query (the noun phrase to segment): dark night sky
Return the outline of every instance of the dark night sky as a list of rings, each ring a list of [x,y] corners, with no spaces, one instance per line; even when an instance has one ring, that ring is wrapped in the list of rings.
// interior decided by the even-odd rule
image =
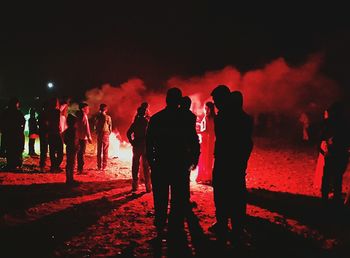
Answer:
[[[301,11],[301,7],[285,4],[276,11],[266,8],[233,6],[200,2],[188,4],[172,3],[152,4],[148,1],[141,5],[136,1],[129,4],[108,6],[71,3],[66,5],[58,4],[2,7],[0,13],[1,30],[0,53],[0,92],[2,99],[14,95],[27,99],[37,95],[45,94],[47,81],[53,80],[56,84],[60,95],[82,96],[87,89],[99,86],[104,83],[119,84],[134,76],[140,77],[151,87],[158,88],[172,75],[194,76],[202,74],[206,71],[219,69],[232,64],[242,72],[261,67],[277,57],[283,57],[291,64],[301,64],[310,54],[321,51],[325,54],[324,73],[345,87],[350,81],[348,74],[350,51],[350,29],[346,19],[347,15],[339,11],[343,8],[317,7]]]

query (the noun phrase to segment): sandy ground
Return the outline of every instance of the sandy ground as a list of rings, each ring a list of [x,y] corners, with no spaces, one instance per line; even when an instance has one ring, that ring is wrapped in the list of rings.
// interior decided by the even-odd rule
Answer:
[[[130,162],[116,158],[110,160],[109,169],[103,173],[95,170],[96,160],[91,149],[87,157],[87,175],[74,175],[80,184],[76,186],[66,186],[64,173],[39,173],[38,168],[38,159],[26,158],[23,172],[12,173],[4,171],[0,172],[0,244],[0,257],[184,257],[176,250],[173,254],[166,241],[157,244],[153,239],[156,235],[153,225],[153,201],[151,193],[146,193],[143,184],[137,194],[131,194],[131,181]],[[313,187],[313,182],[317,156],[316,148],[308,146],[297,146],[279,142],[272,143],[262,139],[255,139],[255,147],[250,160],[247,175],[247,183],[249,190],[249,200],[245,239],[242,247],[231,247],[224,249],[217,245],[215,237],[207,228],[215,221],[212,187],[191,182],[191,199],[194,203],[193,212],[186,225],[187,239],[182,251],[191,257],[342,257],[350,257],[350,212],[348,207],[325,206],[320,202],[319,190]],[[350,172],[345,173],[343,192],[347,192],[350,185]]]

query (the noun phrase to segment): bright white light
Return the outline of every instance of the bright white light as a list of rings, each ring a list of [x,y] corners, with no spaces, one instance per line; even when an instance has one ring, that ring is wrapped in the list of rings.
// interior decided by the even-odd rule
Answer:
[[[55,85],[51,82],[50,82],[47,84],[48,88],[53,88],[54,86]]]

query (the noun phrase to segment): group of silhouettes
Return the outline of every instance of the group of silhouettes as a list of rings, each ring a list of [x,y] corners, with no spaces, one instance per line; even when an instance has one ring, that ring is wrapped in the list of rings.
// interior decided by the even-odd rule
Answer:
[[[207,102],[205,116],[198,129],[197,117],[190,109],[192,100],[187,96],[183,96],[179,88],[171,88],[167,91],[165,108],[150,117],[147,101],[141,104],[127,132],[127,137],[133,148],[132,171],[132,191],[137,192],[140,181],[139,167],[142,160],[143,178],[147,192],[153,192],[155,217],[154,222],[158,238],[162,239],[166,232],[175,239],[184,234],[184,222],[191,211],[190,192],[190,172],[199,165],[198,181],[204,182],[208,181],[213,187],[216,221],[209,229],[216,233],[217,239],[225,244],[228,239],[233,243],[241,241],[245,222],[247,201],[246,172],[248,161],[253,148],[253,118],[243,110],[243,94],[239,91],[232,91],[225,85],[219,85],[211,92],[212,102]],[[55,98],[41,107],[36,125],[35,112],[30,111],[29,128],[29,155],[36,155],[33,147],[37,134],[40,140],[40,168],[44,172],[48,148],[52,172],[59,172],[63,157],[63,144],[66,144],[66,183],[75,183],[73,177],[76,160],[79,173],[84,173],[84,158],[87,142],[92,142],[88,116],[90,107],[85,102],[79,103],[79,109],[76,113],[67,115],[68,102],[60,102]],[[328,202],[330,191],[334,192],[334,200],[341,201],[342,187],[342,179],[347,167],[349,156],[349,132],[344,113],[344,107],[339,103],[335,103],[328,109],[322,128],[320,152],[324,157],[324,164],[322,168],[322,199]],[[22,155],[24,143],[23,133],[25,120],[19,108],[19,99],[11,99],[1,118],[2,144],[5,148],[8,171],[22,167]],[[109,137],[112,131],[112,119],[107,113],[107,105],[101,104],[94,124],[97,135],[97,168],[104,171],[107,166],[109,142]],[[203,136],[200,144],[199,132]]]
[[[206,102],[206,109],[205,130],[198,130],[196,115],[190,111],[191,99],[187,96],[183,96],[179,88],[170,88],[166,95],[166,107],[149,118],[146,114],[148,105],[142,105],[138,108],[136,116],[127,133],[129,140],[133,147],[133,156],[132,173],[133,177],[132,190],[137,190],[140,158],[142,158],[146,191],[150,193],[152,185],[154,203],[155,217],[154,222],[157,232],[158,239],[162,239],[167,231],[169,239],[178,239],[185,234],[184,224],[192,209],[190,198],[190,173],[199,163],[201,151],[201,146],[198,135],[198,131],[209,135],[203,143],[207,146],[205,152],[213,152],[208,154],[214,157],[214,165],[209,158],[204,158],[202,166],[207,168],[197,176],[212,180],[216,216],[216,223],[212,225],[211,230],[216,233],[218,239],[223,241],[230,240],[234,242],[241,240],[243,232],[246,210],[246,183],[245,179],[247,165],[253,146],[252,136],[253,126],[253,119],[243,109],[243,97],[240,91],[231,91],[226,85],[219,85],[211,93],[214,102]],[[214,104],[218,111],[215,115]],[[170,201],[170,211],[167,210]]]
[[[77,164],[77,174],[87,174],[84,169],[86,146],[88,142],[92,144],[92,139],[88,115],[90,110],[87,103],[81,101],[78,112],[68,114],[68,101],[60,101],[55,97],[43,103],[39,109],[30,108],[30,116],[28,120],[29,138],[28,145],[29,155],[33,157],[39,156],[35,151],[35,139],[39,137],[40,145],[40,154],[39,166],[41,172],[46,172],[46,161],[49,152],[50,164],[50,172],[54,173],[64,171],[61,167],[64,155],[64,143],[66,146],[66,182],[69,184],[77,184],[73,177],[76,162]],[[3,170],[10,171],[20,171],[22,168],[22,156],[24,148],[24,137],[25,119],[20,109],[20,101],[16,98],[12,98],[1,115],[1,154],[6,157],[6,166]],[[94,124],[97,137],[97,170],[105,170],[107,166],[109,140],[109,136],[112,131],[112,119],[107,113],[107,104],[101,104],[100,109],[95,119]]]

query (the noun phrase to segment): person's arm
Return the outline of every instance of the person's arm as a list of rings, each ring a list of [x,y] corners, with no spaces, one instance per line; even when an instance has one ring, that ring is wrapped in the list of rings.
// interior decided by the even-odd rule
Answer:
[[[131,144],[132,146],[133,144],[133,140],[132,136],[134,131],[134,123],[132,123],[127,131],[127,136],[128,140]]]
[[[85,117],[83,121],[85,130],[86,130],[86,134],[88,138],[88,142],[91,143],[92,143],[92,139],[90,129],[89,120],[86,114]]]
[[[109,124],[108,122],[109,129],[109,133],[112,133],[112,127],[113,129],[112,125],[112,121],[111,116],[108,116],[109,119],[108,120]]]

